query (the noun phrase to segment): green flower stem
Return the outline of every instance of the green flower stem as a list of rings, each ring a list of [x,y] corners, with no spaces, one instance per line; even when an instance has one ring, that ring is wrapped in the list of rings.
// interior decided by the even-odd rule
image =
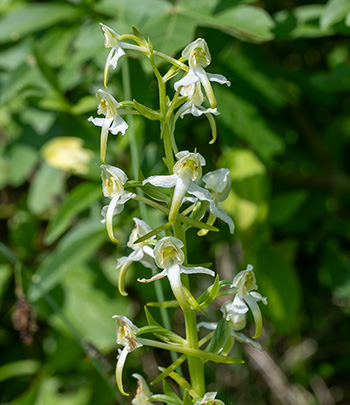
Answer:
[[[225,357],[218,354],[213,353],[197,349],[195,349],[182,345],[171,344],[153,340],[144,338],[137,337],[137,341],[143,345],[146,346],[154,347],[167,350],[174,351],[188,355],[198,357],[202,364],[202,360],[208,360],[218,363],[235,364],[233,363],[242,364],[245,362],[241,359],[230,357]]]
[[[189,71],[189,67],[181,62],[161,52],[159,52],[155,50],[153,50],[153,54],[160,57],[165,60],[174,65],[178,67],[184,71],[187,72]]]
[[[129,121],[130,149],[132,165],[132,173],[134,178],[137,179],[138,177],[138,170],[140,166],[138,148],[134,124],[134,118],[131,114],[128,119]],[[129,70],[128,60],[126,57],[122,66],[122,76],[124,92],[125,99],[130,100],[132,96],[131,91],[130,77]],[[168,312],[166,308],[160,308],[160,312],[163,324],[166,329],[171,329],[171,324]],[[163,288],[161,283],[153,283],[155,287],[155,291],[158,302],[163,302],[165,299]],[[143,200],[141,199],[145,197],[140,196],[139,202],[139,206],[141,217],[148,223],[148,214]],[[176,358],[176,356],[172,356],[173,362]],[[143,190],[140,190],[141,195]]]

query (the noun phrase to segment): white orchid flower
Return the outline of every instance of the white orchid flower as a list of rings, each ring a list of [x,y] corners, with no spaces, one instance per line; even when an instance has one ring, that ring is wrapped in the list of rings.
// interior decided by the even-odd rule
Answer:
[[[149,388],[145,380],[140,374],[135,373],[131,375],[134,377],[138,380],[138,387],[136,392],[136,396],[134,397],[132,401],[132,405],[146,405],[153,404],[150,400],[152,393],[149,389]]]
[[[238,332],[246,326],[246,320],[247,314],[239,315],[234,315],[231,313],[228,317],[227,314],[228,310],[227,308],[231,306],[231,302],[225,302],[221,308],[221,310],[224,314],[224,318],[228,323],[231,337],[238,341],[242,343],[246,343],[250,345],[256,349],[262,351],[261,345],[256,341],[246,336],[245,334]],[[197,327],[198,331],[202,327],[207,328],[205,329],[216,331],[218,324],[217,322],[198,322]]]
[[[202,399],[198,401],[196,401],[194,405],[225,405],[223,401],[216,399],[215,399],[217,392],[207,392]]]
[[[105,158],[107,143],[108,133],[110,132],[114,135],[120,133],[124,135],[128,127],[128,125],[124,120],[118,113],[118,109],[120,105],[115,99],[114,97],[107,92],[101,89],[99,89],[96,94],[98,102],[98,108],[97,113],[105,115],[105,118],[97,118],[89,117],[88,121],[92,122],[94,125],[102,127],[101,131],[100,150],[101,161],[105,164]]]
[[[205,190],[193,182],[202,177],[202,168],[206,163],[204,157],[198,153],[191,153],[188,151],[181,151],[176,154],[176,158],[178,159],[173,168],[174,175],[152,176],[144,180],[142,184],[150,183],[155,186],[159,187],[168,188],[175,186],[169,214],[169,222],[174,223],[178,212],[183,201],[184,197],[187,192],[200,199],[210,199],[210,194]]]
[[[209,206],[210,214],[207,223],[213,225],[216,218],[223,220],[229,227],[231,235],[232,233],[233,235],[235,227],[232,219],[223,209],[219,208],[218,203],[224,201],[228,196],[230,192],[231,186],[231,182],[230,173],[229,169],[221,168],[214,171],[209,172],[203,176],[202,180],[205,184],[205,188],[209,190],[211,198],[209,201]],[[198,232],[201,236],[205,235],[209,231],[205,230],[202,230]]]
[[[114,315],[113,317],[116,321],[116,325],[117,343],[124,346],[123,350],[119,350],[118,360],[116,367],[116,379],[117,385],[119,389],[122,394],[128,396],[128,394],[124,391],[122,381],[122,374],[127,355],[132,351],[142,346],[144,346],[137,340],[136,335],[139,330],[127,317],[120,315]]]
[[[181,86],[188,86],[197,83],[198,81],[203,85],[210,104],[211,109],[215,109],[216,105],[216,100],[211,86],[210,81],[216,82],[230,86],[230,83],[223,75],[206,73],[204,69],[211,63],[211,56],[206,42],[203,38],[199,38],[188,45],[182,52],[182,56],[188,60],[189,66],[189,72],[180,80],[174,84],[175,90],[176,90]]]
[[[120,269],[118,286],[120,291],[121,295],[128,296],[124,289],[124,283],[126,271],[133,262],[140,262],[145,268],[155,269],[153,254],[153,249],[148,245],[155,245],[156,243],[155,236],[142,242],[135,244],[134,242],[141,237],[152,231],[151,227],[144,221],[137,218],[133,218],[135,225],[130,235],[127,245],[129,247],[133,250],[129,256],[125,256],[118,259],[116,269]]]
[[[216,274],[211,270],[200,266],[194,267],[187,267],[182,264],[185,258],[182,248],[184,245],[182,241],[174,237],[170,236],[158,241],[154,249],[155,260],[158,267],[165,270],[149,279],[138,279],[139,282],[146,283],[152,282],[161,278],[168,277],[169,282],[173,292],[183,311],[189,311],[191,308],[185,297],[183,287],[181,280],[181,273],[191,274],[195,274],[199,273],[213,276]]]
[[[221,114],[217,110],[217,108],[206,108],[202,106],[204,99],[203,93],[202,91],[200,82],[197,81],[196,83],[192,83],[188,85],[182,87],[180,91],[181,96],[187,97],[188,99],[179,109],[176,114],[175,120],[180,116],[182,119],[185,114],[191,114],[196,117],[200,116],[204,114],[212,114],[217,115]]]
[[[126,54],[123,49],[131,49],[141,51],[145,50],[142,47],[124,42],[119,40],[120,39],[120,35],[116,33],[113,29],[101,23],[100,22],[101,29],[104,35],[105,40],[104,44],[106,48],[112,48],[108,55],[105,65],[104,74],[104,86],[107,87],[108,75],[109,69],[111,65],[115,69],[117,65],[119,58]]]
[[[104,196],[111,199],[110,203],[102,209],[101,213],[104,218],[101,222],[105,222],[109,238],[114,242],[118,244],[118,240],[114,237],[113,230],[113,216],[121,212],[124,208],[124,204],[129,200],[135,197],[135,194],[124,190],[124,185],[128,179],[126,174],[119,168],[109,165],[101,165],[102,188]]]
[[[227,312],[226,319],[230,318],[233,315],[244,315],[251,309],[254,317],[255,325],[255,335],[252,337],[255,339],[261,335],[262,327],[262,317],[260,309],[256,302],[262,301],[264,305],[267,305],[267,299],[259,293],[255,291],[258,287],[256,283],[256,279],[253,270],[253,266],[248,265],[246,270],[244,270],[238,273],[233,280],[231,288],[237,288],[237,293],[232,303],[226,308]]]

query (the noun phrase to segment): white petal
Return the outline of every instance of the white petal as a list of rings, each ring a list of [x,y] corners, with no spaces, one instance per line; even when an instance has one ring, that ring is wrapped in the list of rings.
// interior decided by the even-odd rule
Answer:
[[[200,200],[205,201],[213,202],[210,195],[209,191],[203,188],[192,182],[187,192],[193,195]]]
[[[210,205],[210,212],[216,217],[222,220],[226,223],[228,224],[230,231],[231,234],[233,234],[235,228],[234,223],[231,217],[222,209],[216,206],[216,205],[213,201]]]
[[[267,305],[268,304],[267,299],[268,298],[264,297],[259,293],[255,291],[252,291],[249,293],[257,302],[262,301],[264,305]]]
[[[215,276],[215,272],[211,270],[200,266],[194,267],[188,267],[181,265],[180,264],[181,273],[192,274],[196,274],[198,273],[205,274],[209,275],[213,277]]]
[[[105,218],[107,231],[109,237],[113,242],[118,243],[118,240],[114,237],[113,228],[113,217],[115,214],[114,212],[117,207],[118,202],[120,197],[120,195],[115,195],[117,196],[113,197],[109,205],[108,206]]]
[[[142,279],[138,278],[137,281],[143,283],[149,283],[159,279],[161,279],[167,276],[167,272],[168,271],[164,270],[162,272],[155,275],[149,279]]]
[[[240,298],[238,294],[236,294],[231,306],[229,310],[229,312],[233,312],[234,314],[241,315],[247,313],[249,309],[246,303]]]
[[[203,327],[209,330],[216,330],[217,326],[217,323],[215,322],[199,322],[197,325],[197,330],[198,330],[202,327]]]
[[[109,55],[109,57],[108,64],[114,68],[115,69],[117,65],[117,63],[120,57],[121,57],[126,54],[120,46],[118,46],[113,48],[112,49]]]
[[[227,84],[229,87],[231,84],[231,82],[227,80],[228,79],[224,76],[220,74],[213,74],[207,73],[207,75],[210,81],[215,82],[217,82],[221,84]]]
[[[175,186],[177,181],[177,175],[173,174],[174,175],[152,176],[151,176],[144,180],[142,184],[150,183],[151,184],[158,187],[169,188]]]
[[[93,123],[96,126],[102,127],[105,121],[105,118],[93,118],[92,116],[88,118],[88,121]]]
[[[128,124],[125,121],[121,116],[117,115],[114,119],[111,126],[110,125],[109,131],[114,135],[118,134],[120,132],[123,136],[128,128]]]
[[[181,80],[177,81],[174,85],[175,90],[177,91],[177,89],[181,86],[188,86],[195,83],[199,80],[196,74],[193,69],[190,69],[189,71]]]

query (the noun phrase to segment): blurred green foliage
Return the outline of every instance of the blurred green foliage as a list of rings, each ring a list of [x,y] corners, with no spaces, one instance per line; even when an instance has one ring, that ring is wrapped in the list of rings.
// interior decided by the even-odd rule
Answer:
[[[114,390],[113,373],[116,351],[112,314],[123,314],[138,319],[142,317],[140,303],[154,300],[154,288],[135,285],[135,278],[146,271],[136,265],[127,280],[128,299],[117,294],[116,259],[126,253],[126,240],[139,210],[131,202],[126,208],[126,214],[116,218],[116,233],[120,242],[117,248],[108,241],[104,226],[100,224],[99,131],[87,122],[88,116],[96,114],[95,92],[103,82],[103,68],[107,54],[98,22],[106,23],[119,33],[130,32],[132,24],[151,39],[155,49],[176,55],[196,37],[205,37],[213,57],[209,71],[224,74],[232,83],[231,88],[215,87],[218,103],[218,142],[209,146],[210,130],[205,119],[184,118],[177,129],[178,143],[191,150],[197,147],[207,159],[207,171],[223,165],[231,170],[232,192],[224,207],[236,221],[236,233],[230,241],[225,224],[219,223],[220,234],[209,234],[202,241],[211,257],[202,258],[203,247],[189,237],[193,263],[213,261],[222,278],[229,279],[247,263],[253,263],[261,293],[268,297],[269,305],[263,309],[265,320],[265,335],[261,341],[280,371],[287,377],[282,388],[289,394],[283,399],[268,377],[267,359],[256,365],[249,353],[237,353],[248,359],[248,366],[219,366],[217,384],[210,383],[209,388],[220,392],[219,398],[228,403],[253,404],[300,403],[349,403],[350,353],[350,215],[349,206],[350,184],[348,155],[350,151],[350,6],[348,0],[310,1],[198,0],[54,1],[1,0],[0,5],[0,225],[1,229],[0,260],[1,349],[0,382],[1,403],[47,405],[120,404],[129,403]],[[77,137],[83,140],[85,149],[93,152],[85,170],[52,167],[43,157],[42,146],[56,137]],[[147,176],[162,169],[156,127],[135,116],[134,123],[143,173]],[[129,65],[133,98],[154,108],[156,88],[147,65],[130,51]],[[130,165],[128,135],[109,139],[108,160],[126,170]],[[154,376],[157,362],[164,366],[162,354],[145,351],[143,357],[128,356],[128,369]],[[123,74],[112,72],[109,90],[123,101]],[[130,391],[135,391],[135,381],[125,375],[125,384]],[[169,286],[164,282],[164,289],[170,300]],[[213,370],[207,381],[216,381]],[[157,215],[150,220],[159,225]]]

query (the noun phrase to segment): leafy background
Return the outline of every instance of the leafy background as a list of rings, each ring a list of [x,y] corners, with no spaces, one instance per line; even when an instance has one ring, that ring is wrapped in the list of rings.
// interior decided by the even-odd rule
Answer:
[[[124,215],[117,218],[118,248],[108,242],[104,227],[99,223],[102,200],[99,173],[99,130],[88,123],[86,118],[96,114],[95,91],[101,87],[106,54],[98,24],[102,21],[120,33],[130,32],[132,24],[152,39],[155,49],[176,55],[197,36],[206,38],[214,60],[207,71],[225,74],[232,83],[231,88],[215,87],[221,114],[218,118],[219,138],[214,146],[208,145],[210,134],[206,119],[184,118],[177,129],[178,144],[192,150],[196,146],[207,159],[207,171],[223,166],[231,169],[232,191],[225,207],[235,220],[237,233],[231,239],[224,224],[219,224],[222,231],[199,242],[191,239],[192,262],[212,261],[222,278],[231,279],[235,272],[253,263],[261,293],[267,296],[270,304],[264,308],[265,328],[261,341],[266,351],[260,354],[238,346],[235,351],[247,361],[246,366],[222,366],[208,371],[209,390],[219,390],[219,397],[227,404],[349,404],[350,352],[350,251],[349,173],[350,107],[350,3],[346,0],[313,1],[167,0],[36,1],[2,0],[0,4],[0,225],[1,229],[0,282],[1,327],[0,394],[1,404],[129,404],[116,391],[113,380],[116,347],[112,314],[123,313],[143,324],[142,303],[155,299],[152,287],[141,289],[133,280],[144,271],[136,266],[127,281],[128,298],[121,298],[116,291],[116,258],[127,254],[126,241],[139,208],[129,202]],[[133,98],[156,108],[156,89],[148,65],[131,52],[122,72],[113,72],[109,89],[120,100],[124,99],[123,80],[130,69]],[[91,151],[89,169],[84,173],[57,169],[46,162],[42,147],[52,138],[81,137],[85,149]],[[162,168],[157,126],[136,118],[133,122],[145,175]],[[157,363],[167,365],[167,355],[144,350],[141,356],[128,356],[125,385],[130,392],[136,390],[131,371],[155,376]],[[130,166],[129,138],[109,139],[108,160],[126,170]],[[210,257],[202,258],[203,243]]]

